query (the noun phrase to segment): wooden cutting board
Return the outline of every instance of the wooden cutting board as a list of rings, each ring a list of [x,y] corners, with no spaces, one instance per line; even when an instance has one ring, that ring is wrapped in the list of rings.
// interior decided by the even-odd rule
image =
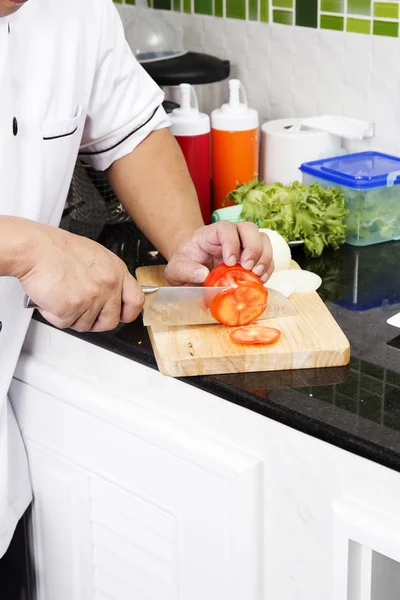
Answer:
[[[282,336],[276,344],[269,346],[244,346],[231,343],[229,335],[229,328],[222,325],[170,326],[155,326],[147,327],[159,370],[165,375],[174,376],[189,376],[312,368],[342,366],[347,365],[350,359],[350,349],[349,342],[316,291],[311,293],[293,294],[290,298],[297,310],[296,316],[269,320],[267,324],[282,331]],[[136,277],[141,285],[166,285],[163,265],[137,268]],[[300,268],[292,260],[292,268]]]

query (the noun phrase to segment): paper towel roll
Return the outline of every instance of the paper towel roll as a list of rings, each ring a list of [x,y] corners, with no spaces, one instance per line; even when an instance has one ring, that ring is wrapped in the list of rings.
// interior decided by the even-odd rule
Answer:
[[[267,183],[280,182],[285,185],[290,185],[294,180],[302,181],[302,173],[298,170],[302,163],[340,154],[341,141],[339,137],[323,131],[299,129],[303,119],[282,119],[265,123],[261,128],[261,142],[260,175]]]

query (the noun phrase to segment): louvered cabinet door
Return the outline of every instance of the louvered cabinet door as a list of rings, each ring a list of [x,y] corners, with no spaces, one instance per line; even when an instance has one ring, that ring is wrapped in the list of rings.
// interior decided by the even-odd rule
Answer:
[[[263,464],[261,460],[177,422],[148,416],[146,423],[129,426],[128,422],[116,424],[72,406],[36,389],[24,389],[24,383],[14,382],[13,395],[18,394],[17,412],[29,456],[35,498],[32,521],[34,554],[37,568],[38,600],[259,600],[263,598],[262,573],[263,533]]]

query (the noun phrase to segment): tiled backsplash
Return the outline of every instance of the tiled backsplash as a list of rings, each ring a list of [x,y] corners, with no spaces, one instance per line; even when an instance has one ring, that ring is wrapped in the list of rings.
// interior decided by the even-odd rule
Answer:
[[[170,21],[183,37],[184,45],[188,50],[208,53],[231,61],[232,75],[240,78],[245,85],[250,105],[259,111],[261,122],[281,118],[304,117],[327,113],[359,118],[373,121],[376,126],[375,138],[369,143],[350,143],[346,146],[351,152],[372,147],[376,150],[386,151],[400,156],[400,38],[358,34],[301,27],[293,27],[234,19],[187,14],[173,11],[162,11],[163,16]],[[349,6],[358,5],[360,12],[366,4],[365,0],[346,0]],[[122,15],[130,14],[134,7],[119,5]],[[329,6],[334,7],[343,3],[338,0],[329,0]],[[289,0],[273,0],[282,3],[289,4]],[[320,1],[323,6],[327,6],[328,0]],[[307,5],[312,5],[313,0],[307,0]],[[387,7],[391,6],[394,2],[386,2]],[[205,106],[207,111],[215,107]]]
[[[152,6],[157,9],[172,10],[189,14],[196,14],[275,23],[283,25],[293,25],[331,30],[396,37],[399,35],[399,0],[256,0],[151,0]],[[115,0],[119,3],[134,4],[134,0]]]

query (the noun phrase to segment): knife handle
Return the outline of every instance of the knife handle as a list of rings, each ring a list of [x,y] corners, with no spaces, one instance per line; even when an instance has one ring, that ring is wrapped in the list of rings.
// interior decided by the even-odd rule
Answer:
[[[24,308],[29,309],[36,309],[40,307],[34,302],[31,299],[27,294],[25,294],[24,301]],[[141,288],[144,294],[148,294],[156,292],[161,288],[158,286],[141,286]]]

